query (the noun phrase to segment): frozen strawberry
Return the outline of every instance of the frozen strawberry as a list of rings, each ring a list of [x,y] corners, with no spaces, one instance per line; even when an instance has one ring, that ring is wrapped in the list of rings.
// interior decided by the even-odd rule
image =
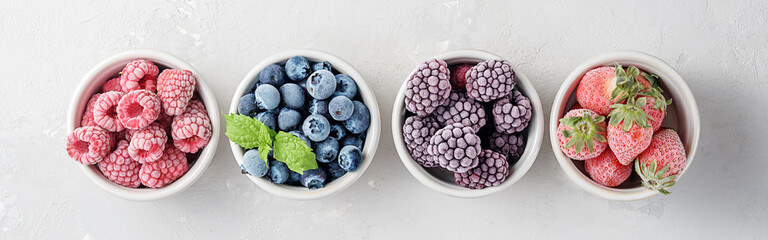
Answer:
[[[577,102],[573,104],[569,109],[569,111],[577,109],[583,109],[583,107]]]
[[[142,165],[139,175],[142,183],[146,186],[152,188],[158,188],[163,187],[171,183],[183,175],[188,169],[188,165],[185,153],[181,152],[173,146],[169,146],[164,150],[164,154],[156,161]]]
[[[171,69],[167,69],[162,72],[158,78],[158,90],[157,92],[161,102],[163,110],[170,116],[175,116],[181,114],[187,106],[194,93],[196,79],[190,70]]]
[[[158,76],[159,70],[155,64],[148,60],[138,59],[128,63],[121,73],[120,80],[120,84],[122,87],[123,92],[128,93],[131,91],[142,89],[150,91],[154,93],[157,87],[156,82]]]
[[[654,134],[650,144],[647,149],[640,154],[635,162],[635,170],[641,178],[644,186],[649,189],[658,191],[666,195],[670,193],[665,189],[674,185],[678,174],[683,170],[686,160],[686,154],[684,146],[677,132],[671,129],[663,129]]]
[[[94,164],[100,161],[110,153],[114,144],[112,136],[109,132],[98,126],[87,126],[75,129],[67,138],[66,149],[69,156],[78,162],[85,165]]]
[[[116,149],[105,158],[98,163],[98,167],[105,176],[113,182],[126,187],[133,188],[138,188],[141,184],[139,176],[139,171],[141,167],[141,164],[130,157],[128,153],[129,142],[123,140],[118,142]]]
[[[606,137],[606,128],[605,117],[600,115],[593,111],[586,109],[577,109],[570,111],[561,119],[557,129],[557,135],[560,148],[567,157],[577,160],[583,160],[596,157],[602,153],[607,148]]]
[[[632,171],[632,165],[624,165],[620,163],[614,154],[611,149],[607,149],[597,157],[585,160],[585,169],[591,179],[604,186],[610,187],[614,187],[619,185],[628,179]]]
[[[114,132],[118,132],[123,130],[124,126],[119,119],[117,111],[118,106],[120,101],[125,94],[122,92],[112,91],[101,94],[94,104],[93,109],[93,115],[95,123],[99,126],[109,131]]]
[[[642,85],[638,84],[636,78],[639,74],[639,69],[633,66],[628,67],[626,71],[616,62],[614,67],[601,67],[593,69],[584,74],[576,90],[576,98],[579,104],[583,107],[591,110],[601,115],[606,115],[610,113],[610,106],[615,103],[620,103],[641,90]]]
[[[653,132],[657,131],[661,125],[665,117],[665,109],[659,108],[657,109],[653,107],[657,104],[654,104],[658,101],[654,98],[648,97],[642,97],[646,99],[647,103],[646,105],[642,107],[642,110],[650,116],[648,120],[650,122]]]
[[[641,73],[638,77],[639,82],[646,88],[638,94],[641,96],[646,96],[647,100],[647,105],[643,107],[643,110],[650,115],[653,119],[650,120],[654,133],[658,130],[666,114],[667,106],[673,103],[671,99],[667,100],[663,94],[663,91],[659,85],[658,78],[656,75]]]
[[[611,106],[612,110],[608,117],[610,118],[608,130],[608,144],[618,159],[622,164],[627,165],[631,163],[637,155],[647,148],[653,135],[653,130],[649,122],[652,117],[641,109],[647,104],[646,97],[641,97],[636,101],[631,97],[626,104],[615,104]]]

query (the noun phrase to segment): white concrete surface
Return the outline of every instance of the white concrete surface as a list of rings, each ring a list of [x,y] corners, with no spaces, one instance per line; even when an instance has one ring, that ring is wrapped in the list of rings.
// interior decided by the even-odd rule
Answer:
[[[82,1],[0,1],[0,235],[0,239],[288,239],[519,238],[526,239],[605,238],[768,239],[768,162],[764,153],[768,142],[768,84],[768,2],[760,0],[734,1],[477,1],[314,1]],[[396,157],[389,129],[384,127],[376,159],[363,177],[345,192],[319,201],[297,202],[270,196],[240,174],[223,137],[215,160],[201,179],[183,194],[155,202],[130,202],[108,194],[91,183],[64,151],[66,108],[77,82],[96,62],[119,51],[136,48],[156,48],[171,52],[195,65],[217,95],[218,105],[224,110],[239,80],[262,58],[277,51],[294,48],[313,48],[331,52],[351,62],[370,82],[381,105],[383,121],[387,123],[397,86],[419,61],[449,49],[475,48],[494,52],[515,63],[533,81],[548,113],[555,92],[568,73],[582,61],[603,51],[622,49],[641,50],[669,62],[687,79],[698,101],[703,121],[702,140],[696,162],[674,189],[672,196],[633,202],[613,202],[592,196],[571,183],[558,166],[550,148],[543,146],[537,161],[527,175],[512,188],[486,198],[469,200],[452,198],[428,190],[411,177]]]

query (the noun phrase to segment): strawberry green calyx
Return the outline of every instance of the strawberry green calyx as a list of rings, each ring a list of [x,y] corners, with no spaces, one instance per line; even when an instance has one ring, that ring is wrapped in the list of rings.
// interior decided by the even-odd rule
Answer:
[[[635,162],[635,170],[641,178],[643,186],[648,189],[652,190],[656,190],[665,195],[669,195],[671,193],[665,189],[674,186],[677,173],[666,177],[662,177],[669,171],[669,166],[665,166],[661,169],[657,171],[657,162],[658,161],[654,160],[648,164],[642,164],[637,159]]]
[[[597,124],[605,120],[604,116],[591,117],[590,113],[584,113],[584,116],[575,116],[568,118],[563,118],[559,120],[561,123],[570,128],[570,129],[562,131],[564,138],[570,138],[566,144],[565,148],[568,149],[575,146],[576,153],[580,153],[582,149],[586,146],[588,151],[592,153],[594,146],[594,141],[602,142],[606,142],[604,135],[606,130],[604,126]]]
[[[609,123],[611,126],[615,126],[622,122],[622,131],[627,132],[630,130],[635,123],[643,128],[647,128],[652,127],[648,120],[654,118],[641,109],[647,104],[647,100],[644,96],[636,100],[633,98],[629,98],[627,104],[614,104],[610,106],[613,110],[609,114],[610,119]]]
[[[663,95],[663,91],[659,84],[657,75],[653,74],[642,73],[642,76],[647,80],[648,80],[652,87],[648,89],[643,90],[638,94],[655,98],[655,103],[652,109],[661,110],[665,115],[668,104],[669,106],[672,102],[672,99],[667,100]]]
[[[615,62],[614,64],[616,72],[616,86],[611,93],[610,100],[616,102],[621,102],[627,99],[633,98],[640,92],[644,90],[644,87],[638,82],[637,77],[641,74],[638,68],[634,66],[630,66],[625,70],[619,63]]]

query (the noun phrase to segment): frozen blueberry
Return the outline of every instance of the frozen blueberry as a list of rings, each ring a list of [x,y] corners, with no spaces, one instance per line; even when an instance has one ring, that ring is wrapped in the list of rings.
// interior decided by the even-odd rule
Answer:
[[[259,82],[266,84],[270,84],[276,86],[280,86],[285,83],[285,71],[283,67],[277,64],[272,64],[267,66],[259,73],[258,78]]]
[[[339,148],[338,141],[333,139],[327,138],[323,141],[314,144],[313,148],[315,152],[317,162],[327,163],[332,161],[336,159],[338,154]]]
[[[289,171],[289,176],[285,184],[294,185],[300,185],[300,180],[301,176],[300,174],[293,171]]]
[[[280,93],[276,87],[272,85],[268,84],[263,84],[256,88],[255,93],[255,101],[259,108],[266,110],[275,109],[279,105],[280,101]]]
[[[256,115],[256,118],[268,127],[273,130],[277,131],[277,116],[274,111],[266,111],[260,113]]]
[[[330,63],[326,61],[322,62],[317,62],[313,64],[312,64],[311,68],[313,72],[316,71],[320,70],[324,70],[331,71],[331,67],[332,67]]]
[[[330,132],[330,125],[328,120],[324,117],[318,114],[312,114],[305,119],[303,123],[302,129],[304,133],[311,141],[315,142],[319,142],[325,140],[328,136]]]
[[[285,65],[285,70],[287,75],[290,80],[295,81],[299,81],[307,77],[310,73],[310,68],[309,63],[305,57],[301,56],[294,56],[287,61]]]
[[[298,82],[298,85],[304,89],[306,92],[307,87],[306,84],[307,80],[305,79],[306,80],[302,80]]]
[[[258,149],[253,149],[246,151],[243,157],[243,163],[242,167],[250,175],[258,177],[262,177],[266,175],[269,169],[265,161],[260,158],[259,154]]]
[[[314,189],[323,188],[326,180],[326,173],[322,169],[318,168],[304,171],[300,178],[300,181],[302,185],[310,189]]]
[[[328,105],[329,113],[334,120],[339,121],[344,121],[350,118],[354,110],[354,105],[350,99],[344,96],[337,96],[332,98]]]
[[[343,146],[354,146],[358,148],[358,149],[362,149],[363,143],[363,142],[358,135],[350,135],[352,134],[348,135],[342,140],[340,145]]]
[[[301,130],[294,130],[289,132],[291,134],[292,134],[297,137],[306,142],[306,145],[311,148],[312,148],[312,145],[310,141],[306,136]]]
[[[339,123],[335,122],[331,124],[331,127],[330,132],[328,138],[335,139],[333,140],[341,141],[347,134],[347,130]]]
[[[341,168],[349,172],[357,170],[362,163],[362,154],[359,148],[352,146],[345,146],[339,151],[338,162]]]
[[[305,100],[304,91],[299,85],[293,83],[289,83],[281,86],[280,91],[283,102],[286,107],[294,109],[298,109],[303,108]]]
[[[324,70],[320,70],[311,74],[308,79],[307,86],[308,94],[317,99],[326,99],[332,95],[336,88],[336,80],[334,75],[330,71]]]
[[[337,83],[335,93],[334,91],[333,96],[344,96],[350,99],[354,99],[357,94],[358,89],[356,83],[353,78],[345,74],[338,74],[335,75]]]
[[[270,161],[270,167],[268,172],[270,177],[270,179],[273,183],[280,184],[285,183],[288,179],[290,174],[287,166],[285,163],[274,160]]]
[[[314,99],[309,102],[309,113],[312,114],[318,114],[323,116],[327,118],[331,118],[328,107],[328,101],[322,100]]]
[[[280,130],[285,131],[289,131],[297,129],[301,121],[301,114],[297,111],[293,109],[287,108],[283,108],[279,113],[277,120],[278,126]]]
[[[339,166],[338,161],[332,161],[321,165],[326,168],[326,172],[327,171],[330,178],[329,180],[334,180],[339,178],[343,176],[348,171],[346,171]]]
[[[250,116],[251,117],[255,117],[259,112],[259,110],[255,102],[255,96],[252,92],[241,97],[238,103],[238,113],[244,115]]]
[[[370,123],[370,114],[368,108],[362,102],[358,101],[353,101],[354,107],[354,111],[351,117],[344,122],[345,127],[353,134],[359,134],[364,132],[369,127]]]

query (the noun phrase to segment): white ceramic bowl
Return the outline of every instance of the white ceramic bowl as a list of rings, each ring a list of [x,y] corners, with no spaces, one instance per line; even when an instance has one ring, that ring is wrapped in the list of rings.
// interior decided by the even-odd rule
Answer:
[[[644,53],[632,51],[618,51],[605,53],[592,58],[579,65],[564,81],[555,98],[551,112],[549,129],[551,144],[555,155],[560,165],[570,179],[586,191],[606,199],[628,201],[642,199],[656,195],[659,192],[646,189],[641,186],[639,179],[634,172],[628,180],[615,188],[605,187],[591,180],[585,173],[583,166],[583,161],[574,161],[563,154],[559,147],[556,134],[556,130],[560,119],[575,102],[575,90],[583,74],[596,67],[611,66],[616,62],[624,66],[633,65],[646,72],[658,75],[666,97],[673,100],[672,105],[668,107],[666,116],[661,126],[677,130],[685,147],[687,158],[685,167],[678,177],[678,181],[689,168],[695,156],[700,136],[700,114],[694,97],[685,81],[673,68],[663,61],[653,56]],[[672,192],[680,184],[672,188]]]
[[[265,67],[274,63],[284,64],[288,59],[294,56],[304,56],[310,61],[328,61],[334,70],[348,75],[354,79],[358,87],[360,95],[364,103],[369,109],[371,121],[367,133],[362,151],[363,155],[363,161],[361,165],[356,171],[347,173],[343,176],[328,183],[323,188],[310,190],[305,187],[282,184],[275,184],[263,178],[256,177],[246,174],[254,183],[266,191],[274,195],[290,199],[301,200],[309,200],[322,198],[342,191],[352,185],[367,169],[374,157],[378,144],[381,126],[379,109],[374,92],[369,87],[360,73],[350,64],[338,57],[328,53],[309,49],[296,49],[277,53],[266,58],[256,65],[243,79],[232,97],[229,112],[236,113],[239,100],[248,90],[252,83],[256,82],[259,72]],[[230,147],[239,166],[243,163],[244,149],[230,140]]]
[[[543,112],[540,100],[532,84],[527,77],[512,64],[517,82],[515,88],[530,99],[533,109],[532,117],[526,130],[527,134],[526,146],[523,154],[520,158],[510,169],[510,174],[505,181],[498,186],[475,190],[466,188],[453,183],[453,174],[442,175],[437,171],[428,170],[419,165],[411,156],[406,147],[402,132],[406,111],[404,103],[407,79],[403,82],[395,100],[392,113],[392,131],[396,149],[403,163],[409,172],[421,183],[431,189],[450,196],[466,198],[472,198],[486,196],[503,190],[513,185],[525,175],[536,159],[542,143],[544,126]],[[450,51],[431,58],[444,60],[449,66],[462,63],[475,64],[486,60],[503,58],[494,54],[478,50],[468,49]],[[492,124],[492,118],[488,124]]]
[[[150,60],[159,66],[189,70],[197,77],[196,89],[205,105],[212,123],[213,132],[210,142],[201,152],[198,159],[191,165],[187,173],[172,183],[162,188],[155,189],[147,188],[129,188],[113,183],[102,174],[96,165],[80,165],[84,173],[98,186],[108,192],[125,199],[140,201],[149,201],[167,197],[185,190],[199,178],[207,168],[212,160],[218,143],[220,121],[217,104],[213,93],[201,78],[200,74],[190,64],[175,56],[165,52],[149,49],[139,49],[122,52],[103,60],[91,69],[82,79],[70,103],[68,121],[68,132],[72,132],[76,128],[80,126],[80,121],[87,102],[92,95],[100,90],[101,85],[109,79],[118,76],[127,63],[136,59],[145,59]]]

